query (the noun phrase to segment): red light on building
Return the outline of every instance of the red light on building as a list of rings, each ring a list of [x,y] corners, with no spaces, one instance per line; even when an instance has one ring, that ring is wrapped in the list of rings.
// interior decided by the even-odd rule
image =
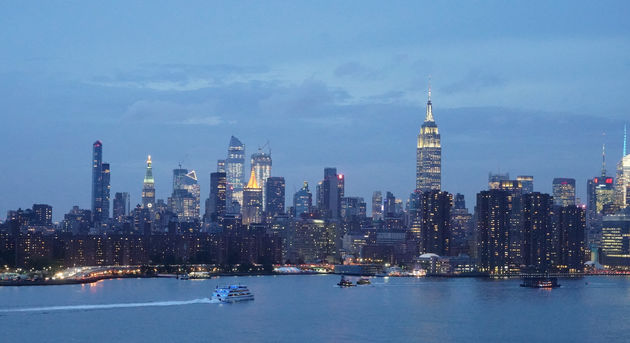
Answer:
[[[612,184],[613,182],[613,178],[607,178],[605,182],[608,184]]]
[[[338,177],[338,179],[341,179],[339,180],[343,179],[343,174],[339,174]]]
[[[599,183],[599,179],[598,178],[595,178],[593,179],[594,183],[597,183],[595,184]]]
[[[566,185],[569,183],[566,181],[562,181],[561,183],[562,185]]]

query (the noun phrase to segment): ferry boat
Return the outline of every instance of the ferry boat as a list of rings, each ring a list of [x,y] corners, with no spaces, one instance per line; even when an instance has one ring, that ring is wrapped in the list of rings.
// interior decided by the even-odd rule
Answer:
[[[368,279],[370,278],[362,277],[355,283],[358,285],[370,285],[371,283],[372,282]]]
[[[351,281],[344,278],[346,277],[342,276],[340,281],[337,285],[340,287],[350,287],[357,286]]]
[[[221,302],[230,303],[237,302],[241,301],[254,300],[254,295],[250,291],[247,286],[241,285],[230,285],[221,287],[217,286],[212,295],[212,300],[217,300]]]
[[[547,289],[560,287],[557,281],[557,277],[525,277],[520,285],[521,287],[538,288],[543,288]]]

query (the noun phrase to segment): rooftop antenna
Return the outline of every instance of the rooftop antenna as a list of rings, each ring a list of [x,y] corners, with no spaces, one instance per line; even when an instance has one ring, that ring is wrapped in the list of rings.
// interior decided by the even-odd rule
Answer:
[[[605,143],[603,143],[602,146],[602,178],[605,178],[606,174],[606,169],[605,152]],[[605,133],[602,134],[605,136]]]

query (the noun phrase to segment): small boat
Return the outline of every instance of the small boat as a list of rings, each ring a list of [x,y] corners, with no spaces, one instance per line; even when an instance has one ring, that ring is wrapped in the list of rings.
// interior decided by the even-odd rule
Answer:
[[[337,285],[340,287],[350,287],[357,286],[349,280],[348,280],[344,278],[346,277],[342,276],[340,281]]]
[[[521,287],[538,288],[543,288],[547,289],[560,287],[557,281],[557,277],[525,277],[520,285]]]
[[[221,287],[217,286],[212,295],[212,300],[217,300],[221,302],[230,303],[243,301],[254,300],[254,295],[250,291],[247,286],[241,285],[229,285]]]
[[[358,285],[370,285],[371,283],[371,281],[366,277],[362,277],[355,283]]]
[[[179,274],[179,279],[182,280],[189,280],[189,275],[187,274],[181,274],[180,276]]]

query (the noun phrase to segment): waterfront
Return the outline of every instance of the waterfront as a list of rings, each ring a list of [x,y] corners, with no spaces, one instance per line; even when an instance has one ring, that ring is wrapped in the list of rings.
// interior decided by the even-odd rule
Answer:
[[[630,309],[630,277],[595,277],[559,280],[563,287],[552,290],[524,289],[518,286],[519,280],[493,280],[478,278],[374,278],[373,285],[342,289],[333,287],[340,277],[334,275],[294,275],[280,276],[225,277],[203,280],[149,279],[124,279],[104,280],[93,284],[39,287],[0,287],[0,328],[6,341],[73,342],[150,341],[161,342],[184,341],[257,341],[280,342],[307,341],[358,341],[367,342],[390,341],[455,342],[467,341],[494,342],[564,341],[583,342],[601,341],[614,342],[630,342],[630,324],[625,319]],[[256,296],[256,301],[237,304],[212,304],[208,299],[216,284],[239,283],[248,284]]]

